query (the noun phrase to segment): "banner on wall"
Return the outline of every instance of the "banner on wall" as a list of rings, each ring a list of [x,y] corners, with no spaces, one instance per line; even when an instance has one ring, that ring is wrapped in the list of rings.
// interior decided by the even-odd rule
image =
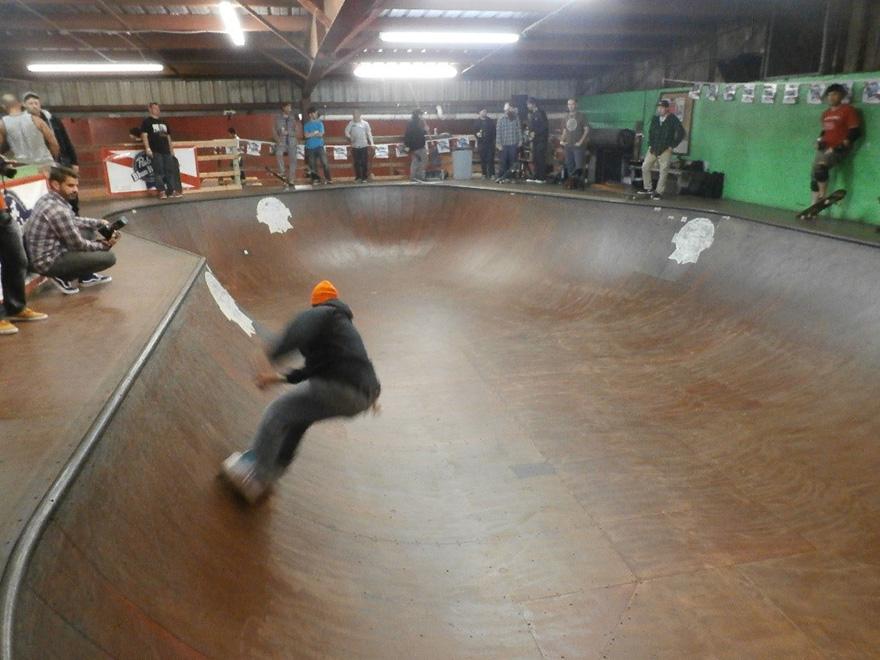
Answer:
[[[249,141],[245,143],[246,145],[245,151],[248,156],[260,156],[261,152],[261,146],[262,146],[260,142]]]
[[[389,159],[389,144],[377,144],[374,148],[374,157],[381,159]]]
[[[296,156],[297,160],[305,160],[305,146],[301,144],[297,144],[296,149]]]
[[[691,88],[689,92],[689,97],[694,100],[699,100],[701,97],[702,83],[694,83]]]
[[[880,104],[880,80],[871,80],[869,81],[865,81],[863,89],[863,97],[862,99],[864,103],[875,104]]]
[[[815,105],[822,104],[823,100],[822,98],[825,87],[825,84],[821,83],[812,83],[809,87],[808,103]]]
[[[346,146],[331,146],[332,150],[333,156],[335,160],[346,160],[348,155],[348,150]]]
[[[799,83],[787,83],[784,88],[783,101],[784,104],[796,104],[798,100],[799,94]]]
[[[737,88],[737,84],[725,84],[723,91],[723,101],[734,101],[736,96]]]
[[[774,104],[775,102],[778,90],[778,85],[775,83],[765,83],[763,86],[761,102],[765,104]]]
[[[714,83],[707,85],[706,89],[707,99],[711,101],[716,101],[718,97],[719,89],[719,85]]]
[[[146,181],[152,174],[152,168],[142,151],[132,150],[118,150],[102,149],[102,158],[105,166],[104,171],[107,189],[110,194],[120,194],[147,191]],[[181,183],[185,189],[199,188],[201,184],[198,174],[196,151],[194,147],[174,148],[174,155],[177,159],[180,167]]]
[[[449,139],[441,139],[436,141],[436,144],[438,153],[450,153],[450,143]]]
[[[743,85],[743,90],[741,98],[741,103],[753,103],[755,98],[756,87],[756,83],[747,83]]]

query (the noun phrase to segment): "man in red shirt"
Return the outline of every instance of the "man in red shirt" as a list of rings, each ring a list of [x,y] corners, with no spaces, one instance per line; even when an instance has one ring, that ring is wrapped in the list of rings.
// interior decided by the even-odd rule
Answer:
[[[827,196],[827,191],[830,169],[841,163],[849,153],[853,144],[861,135],[860,119],[857,111],[850,105],[841,103],[848,93],[843,85],[834,83],[828,86],[824,94],[830,106],[822,115],[822,129],[817,144],[817,153],[813,163],[811,187],[814,203]]]

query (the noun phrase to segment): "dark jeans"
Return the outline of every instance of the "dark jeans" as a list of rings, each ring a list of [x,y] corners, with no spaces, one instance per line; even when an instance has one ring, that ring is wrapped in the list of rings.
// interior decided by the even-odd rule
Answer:
[[[298,384],[292,389],[279,396],[267,408],[260,423],[252,447],[248,452],[255,459],[257,478],[265,482],[274,481],[282,474],[292,461],[303,435],[313,423],[335,417],[351,417],[369,409],[375,398],[348,385],[321,379],[309,379]]]
[[[533,141],[532,150],[534,169],[534,177],[538,180],[543,180],[546,178],[547,162],[547,139],[536,137]]]
[[[368,163],[369,147],[364,147],[362,148],[352,148],[355,174],[355,180],[368,180]]]
[[[28,261],[22,240],[20,227],[7,211],[0,209],[0,283],[2,283],[3,307],[5,314],[11,316],[23,311],[26,305],[25,300],[25,283]]]
[[[169,196],[175,192],[182,192],[182,186],[180,178],[179,165],[177,161],[172,154],[162,154],[154,152],[152,160],[156,188],[161,192],[166,192]]]
[[[486,147],[481,147],[479,153],[482,175],[488,177],[495,177],[495,154],[494,145],[489,145]]]
[[[501,172],[499,179],[509,177],[512,169],[518,161],[518,145],[504,145],[501,150],[499,168]]]
[[[312,149],[306,148],[306,157],[312,178],[318,177],[317,165],[320,161],[323,171],[325,180],[330,181],[332,180],[330,172],[329,164],[325,148],[323,146]]]
[[[46,274],[51,277],[57,277],[64,280],[75,280],[107,269],[116,264],[116,256],[110,251],[85,252],[71,251],[60,255],[51,265]]]

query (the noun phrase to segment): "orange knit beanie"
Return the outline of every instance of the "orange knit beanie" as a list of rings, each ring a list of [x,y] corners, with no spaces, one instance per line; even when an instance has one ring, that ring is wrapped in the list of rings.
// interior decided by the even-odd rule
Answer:
[[[338,298],[338,292],[334,285],[329,280],[323,280],[314,287],[311,296],[311,302],[312,306],[318,305],[332,299]]]

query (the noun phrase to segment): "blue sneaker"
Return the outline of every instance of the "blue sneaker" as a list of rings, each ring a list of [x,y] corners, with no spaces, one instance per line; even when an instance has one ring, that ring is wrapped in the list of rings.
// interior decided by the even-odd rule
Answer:
[[[108,275],[104,275],[93,273],[79,279],[80,286],[87,287],[108,283],[112,281],[112,277]]]
[[[50,277],[51,282],[63,293],[66,295],[71,295],[79,293],[79,289],[72,280],[67,280],[57,277]]]

